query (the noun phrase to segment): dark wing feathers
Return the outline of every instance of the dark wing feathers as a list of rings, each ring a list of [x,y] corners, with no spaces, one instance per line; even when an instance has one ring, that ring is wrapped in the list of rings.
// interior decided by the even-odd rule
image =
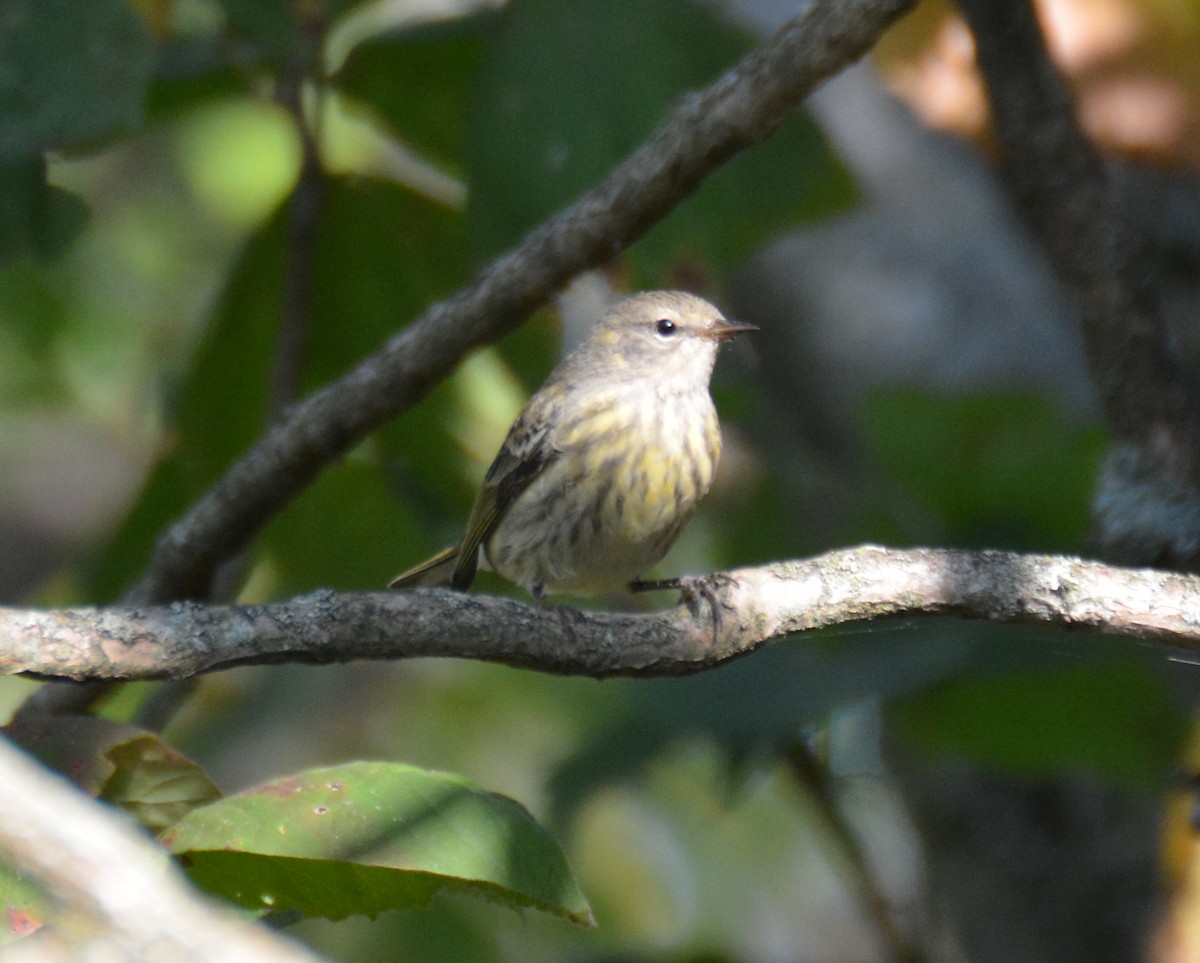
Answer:
[[[468,589],[477,571],[479,549],[492,534],[510,506],[558,453],[548,441],[548,413],[532,405],[527,407],[511,428],[505,441],[487,473],[472,510],[451,579],[451,586],[457,589]]]

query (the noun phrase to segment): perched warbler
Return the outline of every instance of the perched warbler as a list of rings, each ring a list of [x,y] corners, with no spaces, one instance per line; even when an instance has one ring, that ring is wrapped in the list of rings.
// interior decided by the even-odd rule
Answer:
[[[755,327],[725,319],[713,305],[688,293],[665,291],[639,294],[615,304],[595,325],[584,342],[561,361],[519,414],[490,468],[474,504],[462,542],[392,580],[391,587],[444,584],[468,589],[480,564],[529,590],[540,603],[545,592],[592,596],[633,584],[663,557],[689,521],[712,483],[721,451],[721,433],[708,385],[721,342]]]

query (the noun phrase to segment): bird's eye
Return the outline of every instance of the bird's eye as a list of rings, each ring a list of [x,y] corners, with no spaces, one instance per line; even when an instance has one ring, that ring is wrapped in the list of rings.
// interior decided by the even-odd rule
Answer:
[[[675,322],[669,319],[660,319],[655,324],[655,330],[658,335],[664,337],[669,337],[674,335],[677,330],[677,326]]]

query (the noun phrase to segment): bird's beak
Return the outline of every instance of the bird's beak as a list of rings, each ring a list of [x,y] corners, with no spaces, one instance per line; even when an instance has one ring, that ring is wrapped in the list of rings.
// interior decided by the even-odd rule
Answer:
[[[760,330],[756,325],[727,319],[719,318],[712,323],[703,333],[703,337],[723,342],[743,333]]]

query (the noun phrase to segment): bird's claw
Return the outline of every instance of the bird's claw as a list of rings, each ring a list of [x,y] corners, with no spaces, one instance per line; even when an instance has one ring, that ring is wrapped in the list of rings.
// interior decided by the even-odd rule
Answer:
[[[700,601],[707,602],[712,618],[715,638],[722,628],[723,620],[722,610],[727,607],[732,611],[734,607],[725,605],[719,598],[718,589],[736,584],[737,579],[727,573],[719,572],[705,575],[682,576],[675,578],[648,581],[636,580],[629,584],[629,591],[638,592],[665,590],[680,590],[680,603],[686,605],[693,618],[700,618]]]

